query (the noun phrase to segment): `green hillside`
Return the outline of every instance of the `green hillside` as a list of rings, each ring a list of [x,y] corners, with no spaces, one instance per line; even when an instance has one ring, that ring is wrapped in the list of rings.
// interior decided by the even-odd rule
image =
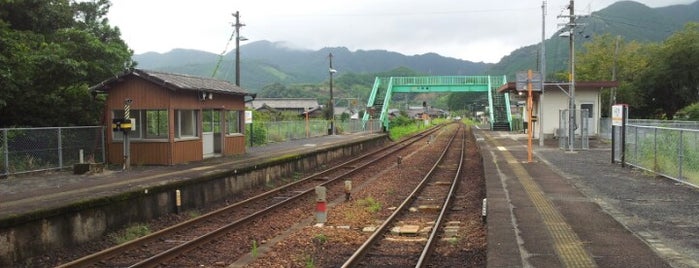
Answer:
[[[361,50],[353,52],[344,47],[332,48],[324,48],[316,51],[308,50],[291,49],[286,47],[281,43],[274,43],[267,41],[259,41],[241,46],[241,85],[253,91],[261,90],[264,86],[276,83],[286,84],[305,83],[319,83],[328,79],[328,56],[331,52],[334,57],[334,68],[338,70],[340,75],[350,73],[378,73],[402,67],[406,67],[420,73],[438,75],[482,75],[492,64],[471,62],[442,56],[432,53],[410,56],[383,50]],[[211,76],[220,56],[210,53],[193,50],[177,49],[164,54],[154,53],[147,53],[133,56],[139,68],[189,74],[203,76]],[[231,81],[235,81],[235,51],[231,51],[222,58],[216,77]]]
[[[699,21],[699,1],[686,5],[677,5],[659,8],[651,8],[639,3],[631,1],[621,1],[613,4],[606,8],[592,13],[588,18],[582,18],[576,21],[585,25],[576,29],[576,49],[582,48],[582,44],[595,36],[607,33],[616,36],[620,36],[625,40],[634,40],[642,42],[659,42],[665,39],[691,21]],[[529,69],[538,70],[538,56],[540,52],[540,44],[536,44],[518,49],[506,56],[498,63],[487,71],[491,74],[508,74],[508,79],[513,79],[515,72]],[[569,50],[569,39],[558,36],[565,30],[558,30],[545,41],[547,78],[554,79],[554,73],[568,70]],[[548,33],[552,29],[547,29]]]
[[[365,50],[351,51],[345,47],[326,48],[315,50],[292,49],[281,42],[258,41],[241,45],[241,85],[250,91],[259,92],[269,85],[276,84],[288,86],[295,85],[328,83],[328,53],[334,54],[334,68],[338,70],[338,77],[349,74],[359,74],[366,75],[365,80],[357,83],[371,83],[375,74],[403,67],[420,74],[435,75],[478,75],[487,74],[498,75],[507,74],[510,81],[516,72],[529,69],[537,70],[540,50],[539,44],[533,44],[513,51],[496,64],[478,63],[446,57],[433,53],[409,56],[394,52],[382,50]],[[598,35],[609,34],[622,37],[625,41],[659,42],[665,39],[690,21],[699,21],[699,1],[686,5],[678,5],[659,8],[651,8],[633,1],[620,1],[577,21],[585,25],[575,29],[576,48],[581,49],[583,44]],[[220,55],[194,50],[177,49],[164,54],[150,53],[135,55],[134,59],[140,68],[158,70],[204,76],[211,76]],[[556,73],[568,71],[569,47],[568,38],[558,37],[564,29],[557,29],[546,41],[546,53],[547,75],[549,80],[554,79]],[[235,81],[235,50],[223,56],[216,78]],[[309,92],[309,96],[315,95]]]

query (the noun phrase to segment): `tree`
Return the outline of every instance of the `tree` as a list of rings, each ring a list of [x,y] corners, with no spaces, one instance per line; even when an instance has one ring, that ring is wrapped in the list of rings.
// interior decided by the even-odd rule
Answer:
[[[18,0],[0,2],[0,67],[0,87],[3,92],[0,102],[0,127],[19,126],[46,126],[91,125],[98,124],[103,103],[100,98],[94,99],[89,93],[89,87],[127,68],[132,67],[130,60],[133,53],[121,38],[118,28],[109,26],[106,16],[110,4],[108,0],[94,0],[90,2],[78,2],[63,0]]]
[[[682,120],[699,121],[699,102],[698,102],[685,107],[676,113],[676,118]]]
[[[576,56],[576,80],[581,81],[610,81],[615,80],[619,82],[619,86],[616,90],[616,102],[629,104],[632,107],[642,107],[644,102],[643,95],[638,88],[633,85],[633,81],[639,78],[638,74],[647,66],[650,59],[644,51],[648,50],[647,46],[642,45],[635,41],[627,42],[619,36],[615,37],[609,34],[596,36],[589,42],[583,44],[583,49]],[[605,89],[602,93],[602,113],[608,115],[611,106],[610,99],[611,89]]]
[[[672,35],[660,45],[654,47],[650,54],[653,61],[648,66],[636,82],[636,87],[647,89],[645,93],[647,100],[644,111],[659,118],[673,119],[675,114],[682,108],[699,100],[699,23],[688,23],[683,30]]]

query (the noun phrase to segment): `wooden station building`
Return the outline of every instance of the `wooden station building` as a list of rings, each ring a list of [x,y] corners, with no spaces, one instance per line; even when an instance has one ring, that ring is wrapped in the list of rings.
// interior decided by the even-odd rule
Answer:
[[[89,89],[96,94],[106,94],[104,120],[108,125],[106,140],[107,162],[112,163],[124,163],[124,132],[114,131],[109,126],[113,119],[124,118],[125,110],[128,107],[133,129],[127,133],[130,155],[130,164],[141,165],[172,165],[202,160],[208,157],[241,154],[245,154],[244,118],[245,102],[254,99],[255,94],[248,93],[243,89],[229,82],[210,78],[135,69],[130,69]]]

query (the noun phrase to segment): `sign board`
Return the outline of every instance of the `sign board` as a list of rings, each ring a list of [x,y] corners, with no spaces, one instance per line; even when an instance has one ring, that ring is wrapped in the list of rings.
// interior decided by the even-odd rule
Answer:
[[[244,120],[245,120],[244,122],[245,124],[249,124],[253,123],[253,118],[252,111],[247,110],[245,111]]]
[[[520,71],[516,73],[516,90],[519,91],[528,91],[527,86],[529,82],[528,79],[528,72],[526,71]],[[541,90],[542,76],[540,72],[532,72],[532,77],[531,81],[532,85],[532,91],[535,91],[540,92]]]
[[[618,104],[620,105],[613,105],[612,108],[612,126],[623,126],[624,114],[624,110],[627,106],[623,104]]]
[[[112,120],[112,130],[115,131],[129,131],[136,130],[136,122],[135,118],[128,119],[122,118],[116,118]]]

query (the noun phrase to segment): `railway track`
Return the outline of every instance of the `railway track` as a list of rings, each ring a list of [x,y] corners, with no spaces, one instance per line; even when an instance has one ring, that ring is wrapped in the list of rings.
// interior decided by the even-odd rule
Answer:
[[[345,262],[341,267],[371,267],[380,266],[403,267],[423,267],[429,263],[429,259],[438,239],[445,236],[444,232],[449,232],[449,226],[445,226],[443,221],[451,208],[451,204],[458,186],[464,159],[466,139],[463,127],[459,123],[459,128],[451,138],[434,165],[427,173],[415,188],[394,211]]]
[[[441,128],[440,126],[391,145],[348,161],[318,173],[206,214],[118,246],[107,249],[64,264],[58,267],[152,267],[164,265],[179,266],[195,265],[197,261],[188,262],[186,255],[197,250],[208,249],[214,244],[238,244],[237,249],[226,248],[234,257],[250,250],[249,240],[244,240],[222,242],[232,233],[244,234],[249,228],[251,233],[256,228],[279,230],[287,228],[289,226],[265,226],[265,217],[277,217],[279,211],[285,211],[288,217],[294,217],[295,213],[305,213],[304,209],[297,209],[312,203],[313,193],[316,186],[328,186],[328,193],[341,193],[344,179],[360,171],[370,171],[372,164],[382,161],[394,161],[392,156],[413,146],[421,145],[419,141],[431,140]],[[273,231],[267,230],[270,236],[276,235]],[[362,180],[356,177],[352,180]]]

